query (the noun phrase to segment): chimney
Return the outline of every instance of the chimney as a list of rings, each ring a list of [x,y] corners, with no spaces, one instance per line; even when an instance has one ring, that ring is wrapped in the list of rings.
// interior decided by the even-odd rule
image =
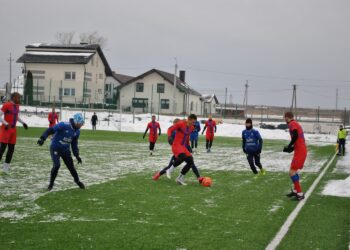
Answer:
[[[179,77],[182,82],[185,82],[185,71],[184,70],[180,70],[179,75],[180,73]]]

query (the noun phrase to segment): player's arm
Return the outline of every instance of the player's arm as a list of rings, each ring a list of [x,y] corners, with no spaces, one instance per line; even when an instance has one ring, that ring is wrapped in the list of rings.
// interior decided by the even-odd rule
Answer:
[[[242,133],[242,148],[244,153],[246,154],[245,147],[246,143],[246,139],[243,132]]]
[[[78,135],[74,137],[73,138],[71,144],[72,152],[76,159],[77,159],[79,165],[80,164],[82,163],[82,160],[79,155],[78,141],[79,135]]]
[[[38,145],[41,146],[43,145],[48,136],[53,134],[58,131],[62,129],[63,128],[59,125],[61,124],[56,124],[56,125],[45,130],[45,131],[41,136],[37,142]]]
[[[199,132],[201,131],[201,127],[199,122],[196,124],[198,124],[198,128],[196,129],[198,133]]]
[[[158,135],[160,136],[161,134],[161,130],[160,126],[158,127],[159,131]]]
[[[28,125],[18,116],[18,122],[20,122],[26,130],[28,129]]]
[[[144,139],[149,129],[148,125],[143,135],[143,139]]]
[[[215,134],[217,131],[217,127],[215,122],[214,124],[214,128]]]
[[[178,122],[177,124],[176,122],[176,124],[170,127],[167,132],[168,138],[168,142],[171,146],[172,145],[174,140],[173,133],[177,131],[176,130],[180,127]]]
[[[4,115],[4,114],[3,110],[0,110],[0,122],[6,126],[7,128],[8,126],[9,125],[7,121],[5,121],[3,117]]]
[[[206,124],[203,129],[202,133],[203,135],[207,127]]]
[[[259,142],[258,154],[260,154],[262,150],[263,144],[263,140],[259,132],[257,130],[256,134],[257,132],[258,144]]]
[[[297,129],[293,129],[291,132],[291,140],[289,144],[289,145],[284,147],[283,152],[285,152],[290,153],[294,151],[294,145],[298,138],[298,133]]]

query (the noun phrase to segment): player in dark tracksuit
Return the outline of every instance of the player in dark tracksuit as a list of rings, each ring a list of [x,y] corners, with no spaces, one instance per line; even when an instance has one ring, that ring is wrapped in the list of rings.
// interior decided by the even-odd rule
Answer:
[[[196,151],[198,144],[198,137],[199,133],[201,130],[200,122],[198,121],[196,121],[194,125],[194,129],[190,136],[191,147],[194,152],[196,152]]]
[[[247,155],[247,159],[251,169],[252,170],[254,174],[258,174],[258,172],[256,168],[256,166],[259,168],[262,175],[265,175],[266,171],[264,170],[260,161],[260,155],[262,150],[263,142],[263,141],[259,132],[253,128],[252,120],[248,118],[246,121],[246,128],[242,133],[242,144],[243,152]]]
[[[51,172],[50,182],[48,188],[49,192],[52,189],[60,167],[60,159],[61,157],[73,177],[75,182],[81,189],[85,189],[84,185],[79,179],[78,173],[75,168],[70,149],[71,148],[73,152],[73,155],[77,158],[78,164],[82,164],[82,160],[79,155],[78,143],[78,139],[80,135],[80,129],[84,123],[84,119],[81,114],[75,114],[73,118],[67,123],[61,122],[45,131],[37,142],[39,146],[43,145],[48,136],[53,134],[53,137],[51,141],[50,150],[51,157],[53,162],[53,166]]]
[[[94,112],[93,116],[91,118],[92,130],[95,131],[96,130],[96,126],[97,124],[98,118],[95,112]]]

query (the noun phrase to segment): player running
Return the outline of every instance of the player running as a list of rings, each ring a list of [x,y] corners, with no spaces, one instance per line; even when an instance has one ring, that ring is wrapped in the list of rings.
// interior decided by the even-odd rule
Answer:
[[[207,153],[210,153],[211,151],[212,144],[214,139],[214,134],[215,134],[217,130],[216,123],[212,118],[212,116],[210,115],[205,123],[204,129],[203,129],[202,133],[203,135],[206,130],[206,145]]]
[[[246,121],[246,129],[242,131],[242,144],[243,152],[246,154],[247,158],[249,164],[251,169],[255,175],[255,179],[257,176],[258,172],[256,168],[256,165],[260,170],[260,174],[265,176],[266,172],[264,168],[263,168],[261,163],[260,160],[260,155],[262,150],[263,142],[263,141],[260,134],[257,130],[253,129],[253,126],[252,119],[248,118]]]
[[[338,148],[338,156],[344,156],[345,154],[345,146],[346,142],[347,132],[343,127],[343,125],[340,125],[337,138]]]
[[[175,159],[173,165],[175,167],[179,166],[182,162],[186,162],[186,164],[181,171],[181,174],[176,178],[176,182],[181,185],[188,185],[184,182],[184,178],[187,172],[192,168],[200,184],[203,179],[200,175],[198,169],[195,167],[192,155],[189,149],[186,145],[189,145],[189,135],[194,129],[193,125],[197,119],[196,115],[192,114],[188,116],[187,120],[180,121],[178,122],[168,129],[168,141],[171,146],[172,144],[172,151],[174,155]],[[162,175],[158,172],[152,179],[156,180]],[[173,139],[172,135],[175,131],[175,136]]]
[[[284,116],[285,120],[288,125],[291,137],[291,141],[288,146],[284,146],[283,152],[290,153],[294,151],[294,155],[291,164],[289,174],[294,185],[294,187],[288,195],[287,193],[287,197],[294,197],[299,201],[305,198],[305,196],[302,190],[299,180],[298,170],[300,170],[303,168],[307,155],[307,149],[305,141],[304,134],[302,128],[299,123],[294,120],[294,116],[292,112],[286,112]]]
[[[53,107],[52,110],[53,111],[48,114],[49,127],[52,127],[56,125],[59,121],[58,115],[55,111],[55,107]]]
[[[79,113],[73,116],[67,123],[61,122],[45,131],[40,138],[37,143],[40,147],[43,145],[48,136],[53,134],[53,137],[51,141],[50,150],[51,157],[53,162],[53,166],[51,170],[50,182],[48,186],[48,190],[51,191],[54,185],[54,182],[57,176],[60,166],[60,159],[61,157],[73,177],[75,182],[81,189],[85,189],[84,184],[80,180],[77,172],[75,168],[71,153],[70,148],[71,147],[73,154],[77,160],[78,164],[82,164],[82,160],[79,155],[78,141],[80,134],[80,129],[84,124],[84,117]]]
[[[201,129],[200,122],[198,121],[196,121],[194,125],[194,129],[190,136],[191,147],[194,153],[197,153],[198,139],[199,131],[200,133]]]
[[[0,151],[0,161],[8,146],[5,162],[3,165],[3,169],[4,173],[9,172],[10,168],[10,164],[12,159],[15,148],[17,134],[16,136],[16,127],[17,121],[21,123],[26,130],[29,129],[27,125],[19,116],[19,106],[21,97],[19,93],[16,92],[11,94],[11,101],[4,103],[1,109],[0,114],[0,121],[2,124],[0,130],[0,140],[1,144]]]
[[[147,127],[144,133],[143,138],[144,139],[148,131],[149,130],[150,130],[149,137],[149,144],[150,154],[152,157],[155,145],[155,144],[158,138],[158,134],[160,137],[161,133],[160,123],[156,122],[156,116],[154,115],[152,115],[152,121],[148,123]],[[158,132],[159,130],[159,134]]]
[[[171,179],[171,174],[175,167],[174,164],[175,160],[175,156],[173,155],[167,167],[166,167],[159,172],[156,173],[153,177],[154,180],[158,180],[160,177],[166,173],[168,179]],[[172,126],[168,128],[168,133],[167,131],[168,137],[171,137],[170,141],[174,141],[176,134],[176,129],[174,132],[172,129],[173,126],[181,120],[179,119],[175,119]],[[192,169],[192,170],[196,176],[200,183],[201,183],[202,179],[200,176],[198,168],[193,164]],[[192,153],[192,149],[189,144],[188,137],[186,139],[186,147],[189,152]]]

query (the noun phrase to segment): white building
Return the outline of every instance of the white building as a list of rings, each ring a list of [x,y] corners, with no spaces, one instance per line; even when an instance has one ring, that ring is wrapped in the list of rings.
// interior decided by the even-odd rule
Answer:
[[[124,84],[118,87],[121,108],[125,111],[145,112],[167,114],[179,114],[187,114],[191,113],[200,114],[202,109],[201,104],[201,94],[191,88],[185,81],[185,72],[180,70],[180,78],[176,76],[176,89],[174,86],[174,74],[155,69],[152,69],[128,81]]]
[[[46,103],[59,102],[61,101],[65,104],[100,104],[105,103],[109,93],[106,93],[106,84],[111,85],[119,85],[118,81],[114,79],[111,69],[99,45],[95,44],[75,44],[71,45],[39,44],[26,45],[26,52],[16,61],[23,64],[23,74],[25,79],[30,70],[33,76],[33,100]]]
[[[201,96],[202,106],[202,115],[206,116],[211,115],[215,115],[216,113],[216,105],[220,104],[215,94],[210,94],[212,95],[203,95]]]

